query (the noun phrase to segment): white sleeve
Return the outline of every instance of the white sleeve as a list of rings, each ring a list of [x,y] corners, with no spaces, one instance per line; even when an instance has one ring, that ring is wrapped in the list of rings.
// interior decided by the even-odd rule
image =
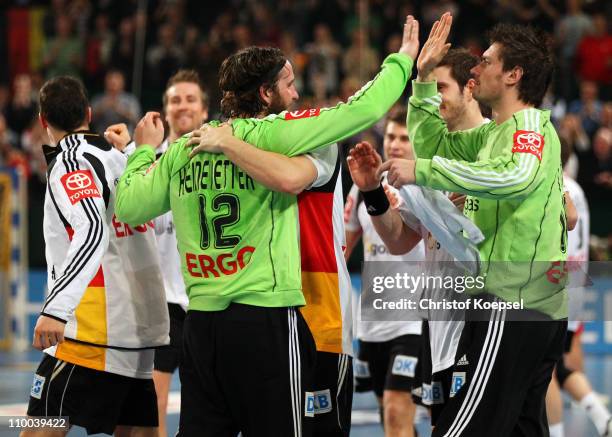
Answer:
[[[304,155],[313,163],[317,171],[317,177],[313,183],[305,189],[310,189],[314,187],[319,187],[325,185],[333,176],[338,157],[338,148],[337,144],[332,144],[332,145],[322,148]]]
[[[106,216],[109,189],[105,180],[99,180],[89,161],[82,157],[70,157],[62,153],[58,157],[49,177],[49,191],[59,211],[69,224],[73,232],[66,258],[57,271],[57,276],[50,289],[41,313],[61,320],[66,321],[80,301],[87,287],[98,271],[109,243],[109,232]]]
[[[416,216],[409,208],[406,202],[402,197],[397,189],[390,185],[386,185],[386,178],[385,180],[385,185],[398,197],[399,203],[397,209],[403,222],[413,230],[420,234],[421,230],[421,222]]]
[[[124,155],[129,158],[132,153],[136,150],[136,146],[135,141],[130,141],[123,150]]]
[[[357,186],[353,185],[348,195],[346,200],[344,214],[345,230],[353,232],[358,231],[362,229],[358,216],[359,198],[359,191]]]

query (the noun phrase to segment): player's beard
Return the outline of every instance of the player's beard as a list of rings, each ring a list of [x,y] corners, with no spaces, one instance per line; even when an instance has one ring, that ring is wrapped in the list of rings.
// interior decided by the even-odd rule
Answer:
[[[277,114],[288,109],[288,106],[283,102],[281,97],[279,93],[275,91],[272,95],[272,98],[269,105],[267,109],[268,114]]]
[[[462,102],[457,104],[452,104],[448,101],[445,105],[445,114],[444,118],[447,124],[449,131],[453,131],[455,127],[458,123],[461,118],[465,113],[467,109],[466,105]]]

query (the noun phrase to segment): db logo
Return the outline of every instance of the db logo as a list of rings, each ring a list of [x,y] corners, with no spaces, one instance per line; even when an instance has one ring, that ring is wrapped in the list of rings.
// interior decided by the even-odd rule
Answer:
[[[93,197],[100,197],[100,194],[96,186],[93,181],[93,177],[90,170],[79,170],[66,174],[61,177],[61,181],[71,202],[73,205],[84,198]]]
[[[305,118],[315,117],[319,115],[320,114],[320,110],[318,107],[317,109],[313,109],[299,110],[285,113],[285,120],[293,120]]]
[[[514,133],[514,138],[512,152],[515,153],[529,153],[537,157],[541,161],[544,144],[544,139],[542,135],[532,131],[519,130]]]

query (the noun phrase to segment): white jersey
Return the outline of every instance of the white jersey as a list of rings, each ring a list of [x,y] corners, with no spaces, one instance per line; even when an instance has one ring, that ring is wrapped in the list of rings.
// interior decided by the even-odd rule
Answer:
[[[59,359],[93,369],[139,378],[151,378],[153,364],[153,348],[168,344],[169,322],[152,222],[132,227],[118,221],[114,214],[115,186],[125,167],[127,159],[122,153],[113,148],[100,136],[87,132],[79,132],[66,135],[56,147],[44,147],[48,168],[43,225],[48,273],[48,293],[41,314],[66,322],[64,333],[66,341],[44,351]]]
[[[428,320],[432,366],[432,373],[436,373],[444,370],[454,365],[454,361],[460,338],[464,325],[464,321],[460,320],[450,320],[455,316],[461,316],[461,311],[454,314],[448,314],[449,320]],[[454,261],[454,257],[447,252],[436,240],[424,226],[419,225],[419,231],[425,243],[425,275],[438,275],[443,274],[440,270],[440,266]],[[423,297],[427,297],[436,300],[436,295],[435,290],[424,290]]]
[[[345,226],[348,231],[362,231],[362,238],[364,250],[364,261],[400,261],[420,262],[424,260],[424,243],[420,242],[410,251],[403,255],[390,255],[384,243],[377,233],[365,206],[364,202],[359,199],[359,190],[354,184],[347,198],[345,209]],[[356,337],[363,341],[374,342],[384,342],[408,334],[421,335],[422,321],[362,321],[360,317],[361,313],[360,302],[357,310]]]
[[[167,302],[180,305],[186,312],[188,305],[188,299],[181,269],[181,263],[172,212],[168,212],[154,219],[155,232],[160,258],[162,262],[160,266],[162,273]],[[169,145],[168,139],[166,140],[157,148],[156,153],[160,155],[166,151]]]
[[[567,254],[568,268],[570,272],[579,270],[583,273],[575,275],[578,277],[588,273],[589,245],[590,231],[590,216],[588,204],[583,191],[579,184],[570,177],[564,174],[564,186],[574,204],[578,215],[578,219],[575,228],[568,232],[568,241]],[[569,315],[568,330],[572,331],[576,331],[581,323],[575,320],[580,318],[582,310],[584,294],[584,288],[572,286],[568,291],[569,301]]]

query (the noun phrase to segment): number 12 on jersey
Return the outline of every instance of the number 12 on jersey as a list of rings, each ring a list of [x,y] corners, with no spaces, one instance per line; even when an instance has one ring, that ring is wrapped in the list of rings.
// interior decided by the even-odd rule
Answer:
[[[225,234],[225,228],[235,224],[240,220],[240,204],[239,199],[236,195],[228,193],[221,193],[213,197],[211,207],[214,217],[207,217],[206,210],[206,204],[207,200],[204,194],[199,194],[199,211],[201,234],[200,246],[203,251],[210,247],[211,230],[214,238],[214,247],[218,249],[227,249],[232,248],[239,244],[241,240],[240,235],[229,235]]]

